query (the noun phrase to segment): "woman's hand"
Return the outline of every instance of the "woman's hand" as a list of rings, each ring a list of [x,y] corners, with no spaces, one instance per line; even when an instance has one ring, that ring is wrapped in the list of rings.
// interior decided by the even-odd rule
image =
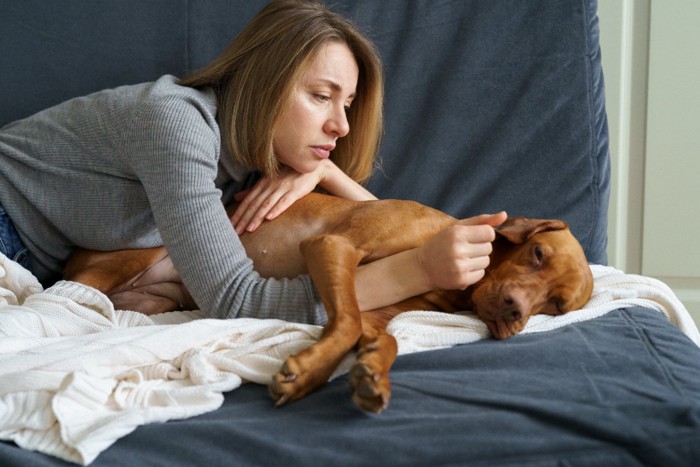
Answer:
[[[420,247],[408,250],[359,266],[356,277],[356,293],[360,310],[365,311],[393,304],[403,300],[435,289],[460,290],[472,285],[484,276],[495,235],[494,227],[503,223],[507,217],[505,211],[497,214],[478,216],[462,220],[440,232]]]
[[[235,199],[240,202],[231,219],[236,231],[240,235],[246,231],[253,232],[263,221],[274,219],[287,209],[295,202],[312,191],[319,185],[331,194],[348,199],[363,200],[376,199],[374,196],[346,175],[331,160],[323,160],[314,172],[300,173],[283,165],[280,175],[274,178],[263,177],[252,188],[240,192],[235,195]]]
[[[495,227],[503,223],[508,216],[504,211],[496,214],[487,214],[461,220],[437,234],[416,251],[419,264],[423,270],[430,289],[462,290],[475,283],[484,276],[486,268],[489,264],[489,255],[492,250],[492,243],[495,239]]]
[[[296,201],[315,189],[323,177],[323,172],[319,164],[319,169],[313,172],[302,174],[284,165],[276,178],[262,177],[254,186],[235,195],[235,200],[240,202],[231,219],[236,231],[240,235],[246,231],[252,232],[265,220],[272,220],[287,209]]]

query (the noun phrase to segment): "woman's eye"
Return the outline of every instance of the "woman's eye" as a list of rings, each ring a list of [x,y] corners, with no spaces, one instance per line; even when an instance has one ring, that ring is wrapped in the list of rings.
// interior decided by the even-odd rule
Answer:
[[[314,94],[314,97],[318,100],[322,102],[326,102],[330,100],[330,96],[319,94]]]

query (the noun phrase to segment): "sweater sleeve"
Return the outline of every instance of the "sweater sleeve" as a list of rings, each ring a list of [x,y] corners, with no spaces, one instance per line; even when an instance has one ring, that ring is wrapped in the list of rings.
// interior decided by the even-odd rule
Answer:
[[[221,145],[218,126],[211,109],[193,95],[189,99],[178,96],[165,96],[144,104],[123,136],[121,157],[125,159],[144,186],[160,235],[184,283],[200,308],[208,316],[214,318],[231,318],[240,317],[273,318],[299,322],[320,324],[326,321],[325,311],[308,275],[288,280],[264,279],[257,274],[228,218],[221,200],[221,193],[215,184]]]

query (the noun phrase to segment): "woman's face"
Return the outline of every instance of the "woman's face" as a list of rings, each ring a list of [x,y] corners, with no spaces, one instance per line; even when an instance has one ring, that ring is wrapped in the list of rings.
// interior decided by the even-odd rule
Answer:
[[[337,139],[346,136],[350,130],[346,114],[352,103],[355,96],[359,72],[357,64],[349,48],[345,44],[338,42],[328,42],[319,49],[293,90],[290,105],[280,116],[273,132],[273,147],[279,162],[301,173],[309,173],[316,169],[321,161],[328,158],[335,147]]]

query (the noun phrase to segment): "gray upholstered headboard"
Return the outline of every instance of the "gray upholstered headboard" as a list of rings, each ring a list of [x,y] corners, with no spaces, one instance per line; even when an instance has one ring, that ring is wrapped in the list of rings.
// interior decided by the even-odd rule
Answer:
[[[435,2],[431,0],[331,0],[326,3],[351,17],[379,47],[386,69],[385,133],[380,156],[380,165],[368,186],[378,196],[414,199],[461,217],[504,209],[511,214],[565,219],[582,243],[591,263],[605,263],[609,169],[608,143],[595,0],[458,0]],[[266,2],[261,0],[0,0],[0,126],[66,99],[108,87],[151,80],[167,73],[182,75],[211,60]]]

